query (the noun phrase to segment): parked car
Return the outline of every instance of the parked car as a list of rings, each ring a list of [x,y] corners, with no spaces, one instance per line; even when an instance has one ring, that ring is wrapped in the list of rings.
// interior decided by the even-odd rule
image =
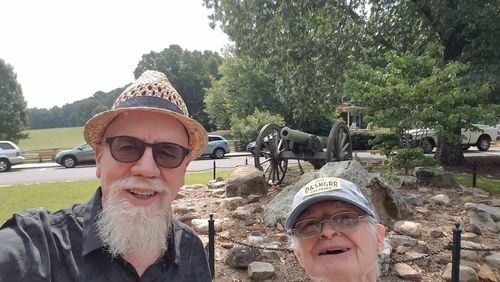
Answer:
[[[478,127],[478,130],[468,130],[462,129],[461,132],[462,138],[461,145],[464,150],[466,150],[471,146],[477,146],[478,150],[483,151],[487,151],[490,147],[491,142],[497,140],[497,129],[489,126],[481,125],[474,125]],[[423,148],[425,153],[431,153],[434,147],[438,144],[437,135],[433,129],[412,129],[405,133],[401,138],[401,142],[403,145],[407,143],[411,146],[419,146]]]
[[[0,141],[0,172],[2,172],[9,171],[12,165],[22,164],[23,163],[25,159],[22,155],[22,152],[20,148],[14,143],[10,141]]]
[[[84,143],[74,148],[69,150],[64,150],[57,153],[55,157],[55,162],[67,168],[72,168],[79,164],[88,163],[95,163],[95,153],[93,148],[87,143]]]
[[[220,159],[224,157],[224,155],[230,152],[229,145],[228,141],[223,137],[218,135],[208,135],[208,144],[205,150],[202,155],[203,156],[209,156],[212,158]]]

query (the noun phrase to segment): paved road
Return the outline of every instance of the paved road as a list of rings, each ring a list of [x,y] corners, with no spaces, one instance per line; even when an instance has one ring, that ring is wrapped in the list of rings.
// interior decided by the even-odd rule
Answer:
[[[84,180],[95,179],[95,165],[80,166],[72,169],[67,169],[54,163],[37,163],[33,164],[26,164],[14,166],[10,172],[0,173],[0,187],[15,184],[20,184],[39,183],[65,181],[78,180]],[[231,153],[226,158],[219,160],[215,160],[216,169],[233,168],[240,165],[249,164],[253,165],[253,158],[250,154],[244,153]],[[187,170],[191,172],[202,171],[212,171],[214,166],[214,160],[207,158],[202,158],[191,162]],[[471,150],[464,153],[465,157],[474,156],[500,155],[500,147],[495,147],[487,152],[480,152],[476,150]],[[355,151],[356,156],[363,160],[376,160],[385,159],[385,156],[371,154],[365,151]],[[295,161],[290,160],[289,164],[293,164]]]

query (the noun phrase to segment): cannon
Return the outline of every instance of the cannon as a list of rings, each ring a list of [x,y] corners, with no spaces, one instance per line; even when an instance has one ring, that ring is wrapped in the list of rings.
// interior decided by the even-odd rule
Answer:
[[[282,183],[288,167],[288,160],[293,159],[297,159],[300,167],[300,160],[308,161],[317,169],[321,168],[326,162],[348,160],[352,159],[352,144],[349,129],[344,122],[336,122],[332,126],[328,137],[319,136],[287,127],[281,127],[275,124],[268,124],[261,128],[256,140],[254,156],[254,163],[256,168],[264,172],[268,184],[275,185]]]

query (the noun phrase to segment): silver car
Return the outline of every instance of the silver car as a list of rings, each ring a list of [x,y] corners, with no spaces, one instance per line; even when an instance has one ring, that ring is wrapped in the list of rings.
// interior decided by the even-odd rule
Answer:
[[[25,159],[22,155],[22,151],[21,150],[17,145],[10,141],[0,141],[0,172],[4,172],[10,170],[11,166],[14,165],[23,163]]]
[[[55,157],[55,162],[67,168],[72,168],[79,164],[88,163],[95,163],[95,153],[93,148],[89,144],[85,143],[69,150],[64,150],[57,153]]]
[[[230,152],[229,145],[228,141],[223,137],[218,135],[208,135],[208,144],[205,150],[202,155],[205,156],[209,156],[212,158],[220,159],[224,157],[224,155]]]

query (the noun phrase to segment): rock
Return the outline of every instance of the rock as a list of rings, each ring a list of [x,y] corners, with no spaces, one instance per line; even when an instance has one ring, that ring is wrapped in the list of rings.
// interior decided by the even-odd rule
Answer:
[[[413,237],[419,237],[420,235],[420,231],[419,226],[417,223],[410,221],[397,221],[394,225],[394,230],[397,232]]]
[[[223,207],[230,211],[234,211],[237,207],[240,207],[246,204],[247,204],[247,200],[239,196],[235,197],[232,197],[223,199],[222,202],[222,207]]]
[[[466,232],[461,234],[461,240],[464,241],[469,241],[473,242],[478,243],[479,237],[477,234],[470,232]]]
[[[478,275],[477,274],[473,268],[467,266],[461,265],[459,267],[459,281],[462,282],[472,282],[479,281]],[[445,281],[451,281],[451,275],[452,265],[451,263],[447,264],[447,265],[442,277]]]
[[[496,207],[489,206],[484,204],[466,203],[465,208],[468,212],[471,228],[474,233],[478,234],[482,234],[488,231],[496,233],[500,232],[500,208]]]
[[[269,279],[274,276],[275,270],[272,264],[265,262],[253,262],[248,265],[248,275],[250,279],[255,280],[262,280]]]
[[[247,197],[248,204],[249,203],[255,203],[259,201],[260,201],[260,200],[262,196],[261,195],[253,194],[252,194]]]
[[[401,195],[403,199],[408,205],[413,206],[422,206],[424,202],[424,198],[421,195],[412,193],[401,193]]]
[[[398,263],[393,266],[393,272],[399,277],[403,279],[406,279],[416,281],[420,281],[421,279],[421,274],[415,270],[410,266],[408,264],[402,263]]]
[[[176,219],[183,223],[189,226],[193,226],[191,224],[192,219],[198,218],[198,216],[194,213],[189,212],[189,213],[182,215]]]
[[[418,242],[416,239],[409,237],[405,235],[390,235],[389,238],[392,247],[395,248],[399,246],[405,246],[412,247],[416,246]]]
[[[440,238],[441,238],[445,235],[444,234],[441,228],[431,228],[429,231],[429,235],[430,237],[435,239]]]
[[[386,273],[389,271],[390,264],[388,263],[392,252],[392,248],[390,240],[388,238],[384,238],[384,248],[382,252],[378,254],[378,258],[380,262],[384,262],[380,265],[381,272],[385,274]]]
[[[232,217],[243,220],[247,220],[251,219],[251,215],[252,215],[250,211],[244,207],[238,207],[234,212],[233,210]]]
[[[446,173],[442,167],[415,167],[415,173],[417,180],[418,185],[424,185],[433,187],[459,188],[459,185],[454,179],[450,173]]]
[[[428,258],[424,258],[425,254],[424,253],[414,252],[406,252],[406,256],[410,259],[414,259],[416,260],[412,262],[414,263],[421,266],[425,266],[429,265],[430,261],[429,262]]]
[[[225,188],[225,187],[227,184],[227,182],[222,180],[217,180],[217,179],[215,180],[210,180],[207,185],[209,189],[216,189]]]
[[[177,214],[182,215],[194,212],[198,211],[197,210],[197,209],[192,203],[185,201],[179,201],[174,203],[172,207],[173,208],[173,212]]]
[[[498,282],[498,279],[497,279],[495,274],[489,265],[482,265],[479,270],[478,275],[479,279],[483,280],[481,281],[492,282]]]
[[[398,191],[392,188],[376,175],[368,172],[364,169],[358,161],[354,160],[349,161],[331,162],[324,165],[320,170],[303,174],[299,180],[293,184],[284,188],[280,193],[276,194],[268,204],[264,220],[267,226],[273,226],[279,223],[283,223],[290,211],[293,198],[297,191],[306,184],[314,179],[322,177],[339,177],[350,181],[356,184],[367,198],[373,205],[377,212],[381,222],[384,224],[388,223],[390,219],[399,219],[409,217],[413,212],[403,199]]]
[[[195,231],[200,233],[204,233],[208,232],[208,219],[192,219],[191,222],[192,227]],[[218,219],[215,219],[214,222],[214,227],[216,232],[221,232],[222,230],[222,220]]]
[[[483,253],[482,251],[478,251],[466,250],[462,249],[460,253],[460,257],[463,259],[471,261],[479,261],[482,259]],[[468,248],[481,250],[482,249],[480,244],[468,241],[462,241],[461,243],[461,247],[464,248]]]
[[[450,198],[446,195],[444,194],[440,194],[435,196],[434,196],[430,198],[430,202],[432,203],[444,205],[448,204],[450,202]]]
[[[246,166],[241,166],[235,169],[227,181],[226,190],[226,197],[247,196],[253,194],[267,195],[267,189],[268,189],[264,174],[263,172],[250,165],[244,165]]]
[[[230,266],[237,268],[247,268],[249,264],[257,260],[260,255],[260,253],[257,249],[244,246],[237,246],[228,250],[226,257],[226,263]]]
[[[394,187],[397,189],[408,189],[415,188],[417,187],[416,182],[417,184],[417,180],[415,176],[401,175],[394,175],[393,174],[392,179],[394,183]]]
[[[487,263],[492,267],[498,269],[500,269],[500,253],[496,252],[497,253],[492,253],[492,254],[485,257],[486,264]]]

